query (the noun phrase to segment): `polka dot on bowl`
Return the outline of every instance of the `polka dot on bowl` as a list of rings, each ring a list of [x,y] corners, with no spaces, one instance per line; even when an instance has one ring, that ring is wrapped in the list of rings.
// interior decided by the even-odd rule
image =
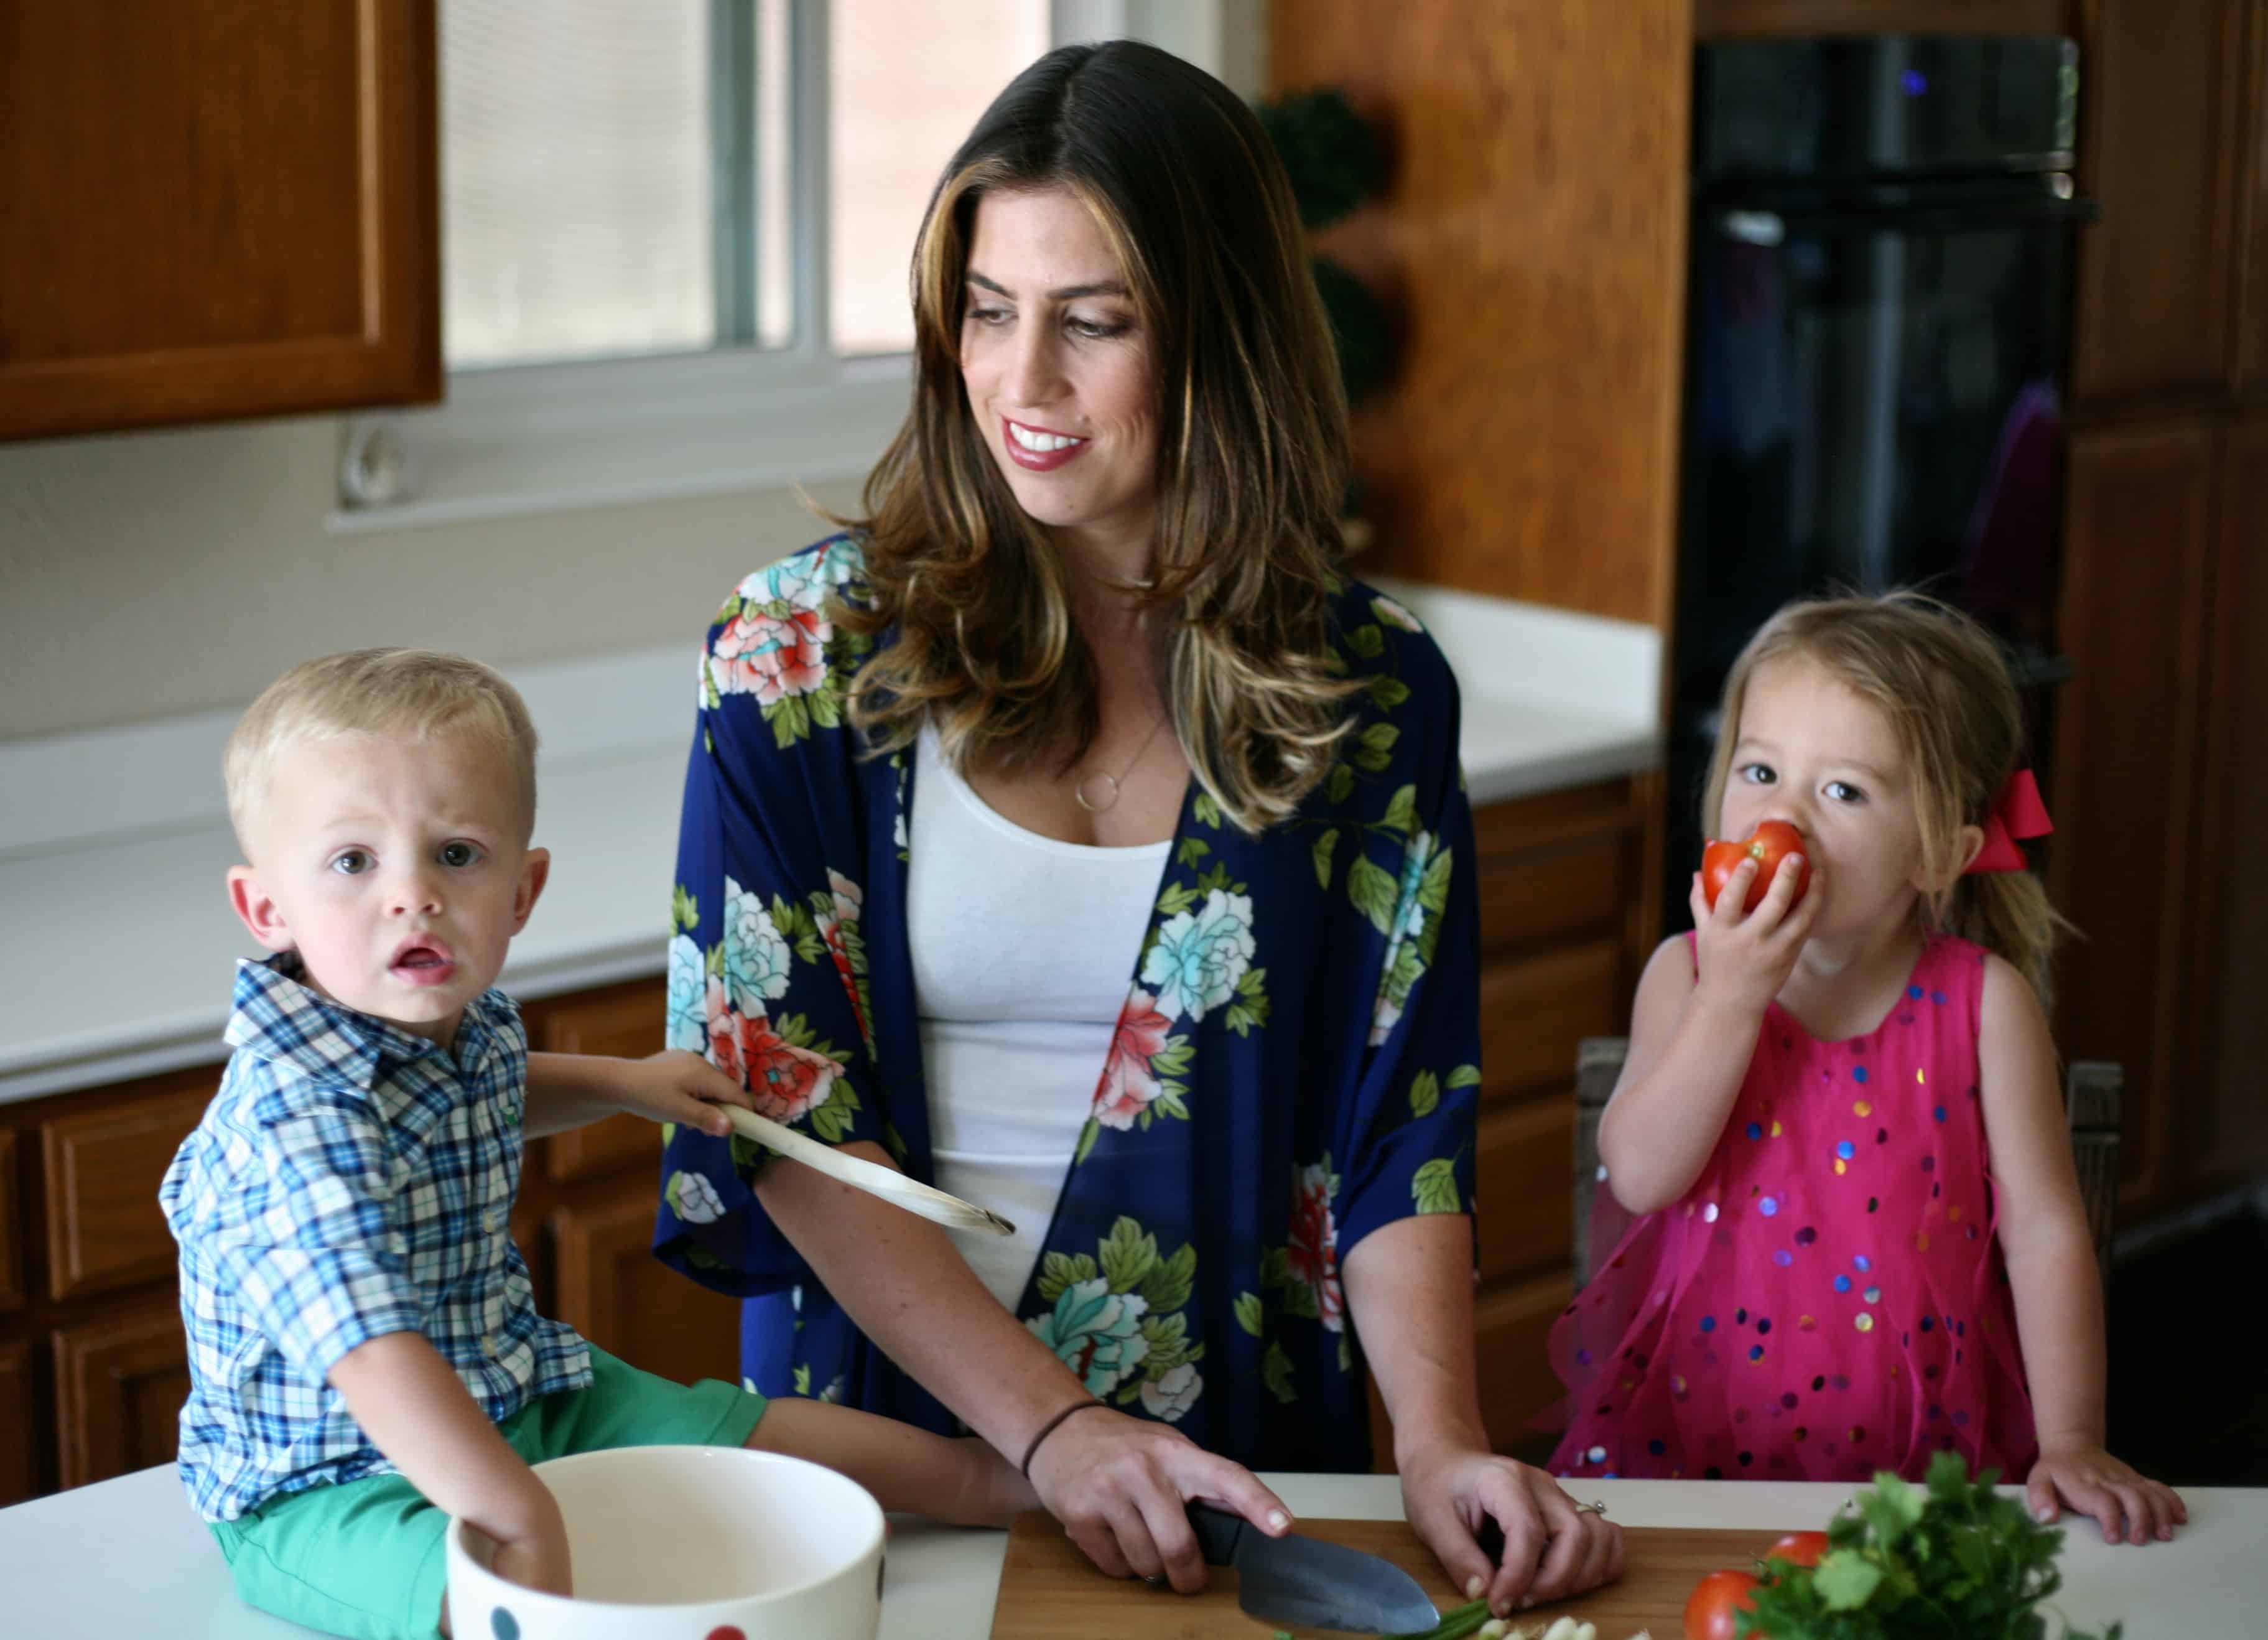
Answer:
[[[1758,1204],[1759,1211],[1765,1216],[1775,1216],[1780,1206],[1776,1197],[1764,1196]]]
[[[507,1608],[498,1606],[493,1609],[490,1620],[490,1628],[496,1640],[518,1640],[519,1626],[515,1617]]]
[[[1870,1313],[1862,1311],[1854,1319],[1853,1326],[1861,1333],[1872,1332],[1874,1326],[1874,1320]]]
[[[745,1632],[735,1625],[724,1625],[712,1629],[703,1640],[747,1640]]]

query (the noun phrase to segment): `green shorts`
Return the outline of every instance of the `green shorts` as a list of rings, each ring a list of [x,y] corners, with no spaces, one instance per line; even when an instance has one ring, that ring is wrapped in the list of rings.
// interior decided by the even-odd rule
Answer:
[[[400,1474],[388,1474],[288,1494],[229,1522],[208,1523],[229,1565],[238,1592],[248,1604],[313,1629],[362,1640],[428,1640],[436,1634],[446,1585],[446,1533],[450,1518]],[[688,1386],[637,1370],[592,1347],[593,1385],[539,1398],[498,1427],[509,1444],[529,1464],[592,1451],[652,1444],[744,1445],[765,1411],[765,1399],[714,1378]]]

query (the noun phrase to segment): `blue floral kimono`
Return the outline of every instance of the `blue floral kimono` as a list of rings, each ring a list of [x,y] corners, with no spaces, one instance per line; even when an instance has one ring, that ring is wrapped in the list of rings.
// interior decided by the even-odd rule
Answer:
[[[1372,1230],[1410,1214],[1468,1214],[1472,1198],[1478,1057],[1476,934],[1470,816],[1459,768],[1457,686],[1437,647],[1400,605],[1351,581],[1335,596],[1336,653],[1368,690],[1340,763],[1293,819],[1254,839],[1234,828],[1192,780],[1128,994],[1043,1252],[1014,1313],[1099,1395],[1126,1412],[1173,1422],[1203,1445],[1254,1468],[1359,1471],[1369,1465],[1366,1383],[1341,1289],[1339,1259]],[[877,1141],[915,1178],[934,1182],[905,910],[912,771],[904,754],[863,758],[842,698],[870,646],[831,627],[827,599],[860,595],[861,546],[838,536],[754,574],[727,600],[709,636],[685,796],[669,960],[668,1037],[744,1081],[765,1112],[828,1142]],[[763,1394],[820,1396],[954,1433],[954,1417],[865,1339],[752,1194],[759,1148],[677,1127],[668,1137],[654,1247],[663,1260],[711,1287],[744,1296],[743,1375]]]

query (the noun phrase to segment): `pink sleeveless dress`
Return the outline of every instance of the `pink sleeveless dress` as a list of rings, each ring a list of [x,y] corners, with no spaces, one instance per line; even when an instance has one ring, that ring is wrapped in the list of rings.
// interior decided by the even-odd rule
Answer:
[[[1985,954],[1969,942],[1933,935],[1890,1015],[1868,1036],[1823,1043],[1772,1003],[1728,1124],[1702,1175],[1682,1201],[1637,1220],[1553,1329],[1552,1363],[1570,1390],[1568,1428],[1550,1464],[1557,1475],[1852,1481],[1887,1468],[1917,1481],[1940,1448],[2021,1481],[2037,1452],[2007,1275],[1995,1236],[1977,1055]]]

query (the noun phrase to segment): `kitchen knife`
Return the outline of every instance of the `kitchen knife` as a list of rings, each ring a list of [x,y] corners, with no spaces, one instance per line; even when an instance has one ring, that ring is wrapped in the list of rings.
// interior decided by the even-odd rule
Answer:
[[[1239,1576],[1239,1606],[1245,1614],[1272,1625],[1316,1628],[1373,1636],[1428,1630],[1437,1624],[1440,1615],[1416,1580],[1381,1557],[1295,1533],[1272,1539],[1237,1516],[1195,1503],[1188,1511],[1207,1564],[1233,1567]]]

